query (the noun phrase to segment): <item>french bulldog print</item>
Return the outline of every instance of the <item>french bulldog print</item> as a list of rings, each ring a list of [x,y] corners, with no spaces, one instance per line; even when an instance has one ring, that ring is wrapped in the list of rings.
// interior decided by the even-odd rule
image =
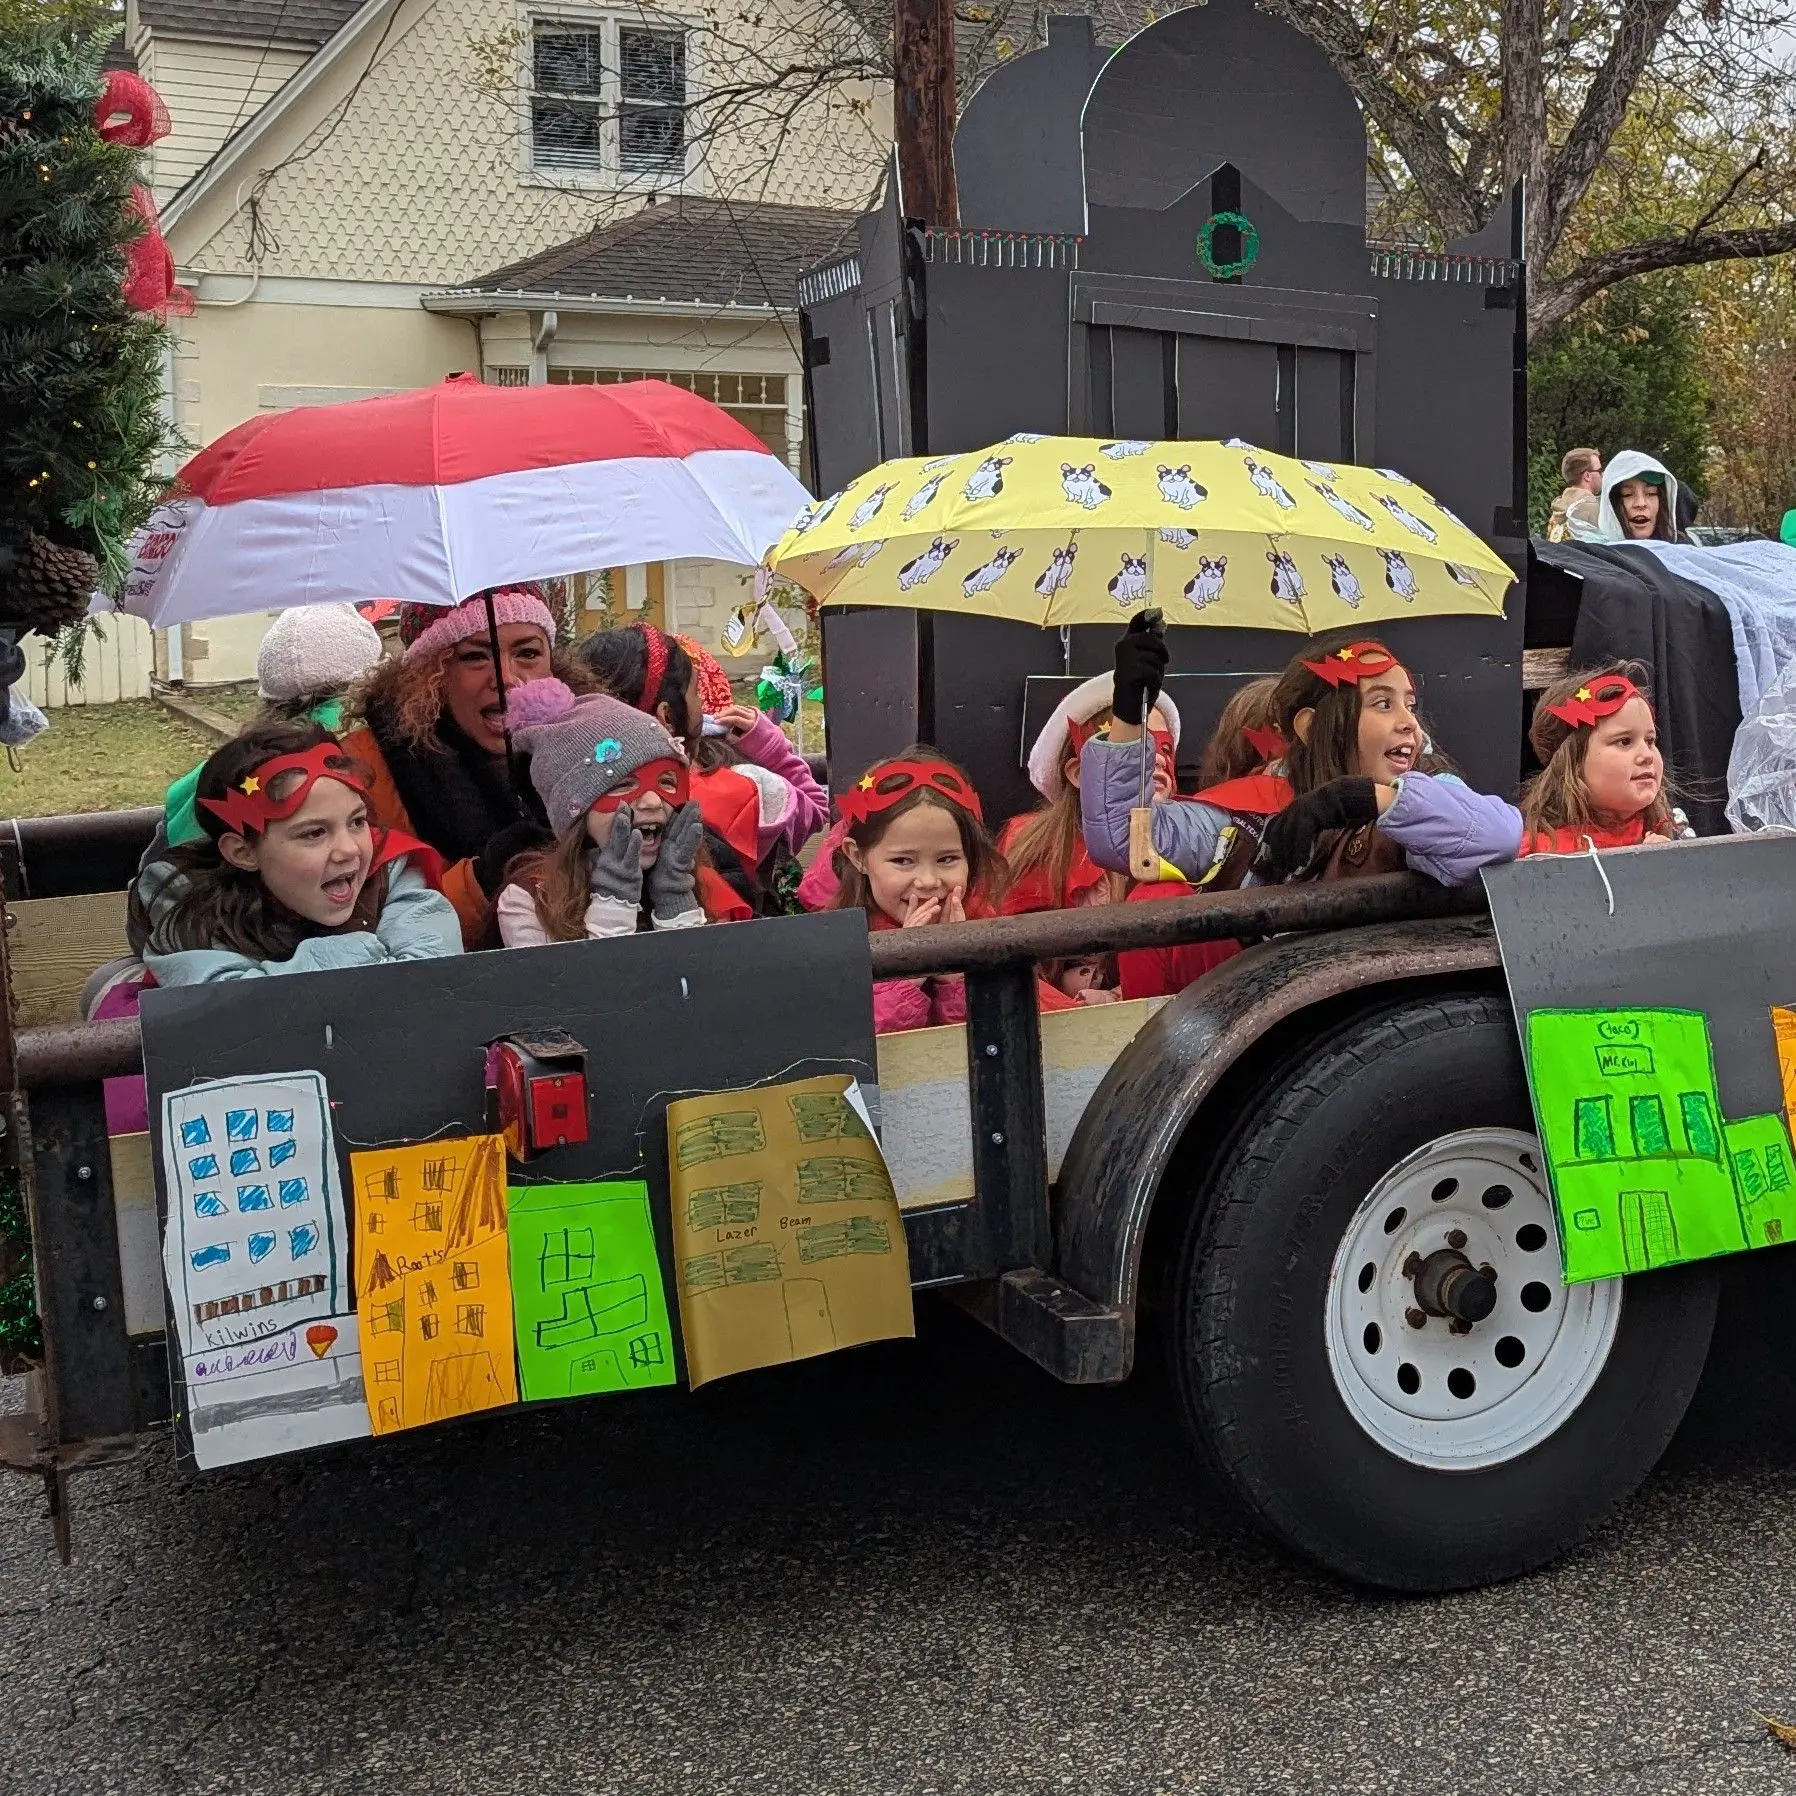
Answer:
[[[957,546],[959,539],[946,540],[937,535],[922,554],[904,565],[899,571],[898,584],[901,590],[910,591],[930,580]]]
[[[1342,556],[1332,553],[1325,553],[1324,559],[1330,570],[1332,588],[1336,597],[1353,609],[1357,609],[1364,596],[1363,589],[1354,573]]]
[[[1393,469],[1381,467],[1373,470],[1382,476],[1400,485],[1412,486],[1416,484],[1405,475]]]
[[[972,571],[962,582],[964,595],[970,598],[991,589],[1023,552],[1015,547],[1001,549],[986,563]]]
[[[1233,436],[1223,441],[1222,447],[1252,453],[1258,451],[1258,445],[1237,436]]]
[[[839,571],[852,568],[857,570],[866,566],[885,546],[884,539],[875,539],[864,543],[850,543],[840,550],[826,565],[826,571]]]
[[[1306,596],[1306,589],[1300,573],[1292,557],[1286,552],[1274,549],[1268,552],[1267,559],[1272,568],[1271,591],[1274,596],[1294,605],[1300,603]]]
[[[1121,559],[1120,571],[1107,582],[1107,589],[1112,598],[1125,609],[1134,606],[1147,596],[1149,589],[1146,557],[1124,554]]]
[[[1018,432],[1005,439],[1006,443],[1013,444],[1033,444],[1047,440],[1042,433]]]
[[[1079,467],[1063,463],[1061,470],[1063,490],[1067,499],[1087,510],[1094,510],[1111,498],[1113,490],[1096,478],[1095,464],[1085,464]]]
[[[1199,539],[1198,533],[1181,527],[1162,528],[1156,533],[1159,541],[1182,552],[1188,550],[1196,544]]]
[[[1244,460],[1244,465],[1255,488],[1263,496],[1282,509],[1295,509],[1296,501],[1277,479],[1271,470],[1250,455]]]
[[[1228,559],[1225,554],[1213,560],[1206,556],[1199,556],[1198,571],[1183,589],[1184,596],[1195,609],[1203,609],[1219,600],[1223,593]]]
[[[1307,483],[1342,518],[1368,531],[1376,527],[1373,518],[1331,487],[1311,481]]]
[[[1077,543],[1054,549],[1048,566],[1035,583],[1034,590],[1039,597],[1048,598],[1065,587],[1070,581],[1078,550]]]
[[[1151,442],[1139,440],[1124,440],[1102,444],[1099,452],[1110,460],[1117,461],[1138,457],[1145,454],[1152,446]]]
[[[1451,562],[1445,562],[1443,565],[1449,577],[1458,585],[1469,588],[1478,589],[1479,584],[1474,575],[1460,566]]]
[[[849,529],[856,531],[864,528],[876,518],[890,494],[896,490],[896,482],[875,487],[861,502],[850,516]]]
[[[1321,480],[1332,483],[1339,478],[1337,469],[1329,464],[1317,461],[1303,460],[1301,464],[1306,470]]]
[[[795,522],[793,529],[800,534],[806,533],[819,526],[831,516],[844,496],[840,491],[824,499],[814,501],[808,505]]]
[[[1384,495],[1376,495],[1376,501],[1406,529],[1432,543],[1438,541],[1438,534],[1433,528],[1394,499]]]
[[[902,521],[908,522],[912,520],[934,500],[945,479],[945,475],[939,474],[929,478],[905,506],[901,515]]]
[[[963,486],[963,497],[970,502],[983,501],[997,496],[1003,489],[1003,469],[1011,464],[1013,457],[988,456],[977,465]]]
[[[1161,466],[1157,468],[1157,483],[1160,496],[1169,503],[1185,510],[1193,509],[1207,498],[1207,489],[1192,478],[1189,463],[1175,467]]]
[[[1378,553],[1385,562],[1387,584],[1395,595],[1406,600],[1413,600],[1419,596],[1419,586],[1412,570],[1401,552],[1379,548]]]

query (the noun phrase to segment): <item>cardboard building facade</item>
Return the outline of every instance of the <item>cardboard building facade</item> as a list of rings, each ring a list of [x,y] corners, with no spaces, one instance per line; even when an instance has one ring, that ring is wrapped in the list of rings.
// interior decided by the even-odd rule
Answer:
[[[885,458],[967,451],[1017,432],[1159,439],[1240,438],[1285,454],[1395,468],[1421,484],[1520,566],[1525,478],[1524,291],[1515,220],[1507,214],[1442,256],[1379,249],[1365,240],[1365,128],[1349,90],[1314,44],[1242,0],[1212,0],[1159,21],[1111,53],[1083,17],[1051,19],[1048,45],[1002,67],[968,103],[955,143],[962,226],[954,231],[907,223],[895,171],[880,210],[861,221],[858,248],[806,273],[800,295],[813,483],[828,494]],[[1008,816],[1032,803],[1021,755],[1068,683],[1109,666],[1111,631],[1094,626],[1053,633],[1003,621],[880,610],[824,614],[831,762],[841,778],[920,738],[966,763],[994,815]],[[1501,619],[1404,620],[1380,630],[1421,680],[1424,707],[1452,724],[1447,746],[1481,787],[1511,790],[1519,763],[1521,600]],[[1222,704],[1243,679],[1282,668],[1298,643],[1281,632],[1196,628],[1173,631],[1173,694],[1186,718],[1185,753],[1194,761]]]

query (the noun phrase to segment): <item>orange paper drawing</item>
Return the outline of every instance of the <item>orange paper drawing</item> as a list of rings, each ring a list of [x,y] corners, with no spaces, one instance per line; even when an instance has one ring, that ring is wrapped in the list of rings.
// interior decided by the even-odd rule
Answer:
[[[364,1374],[373,1432],[377,1435],[518,1402],[502,1137],[482,1136],[352,1154],[358,1310],[365,1347]]]
[[[1778,1057],[1785,1112],[1793,1132],[1796,1132],[1796,1009],[1772,1006],[1771,1014]]]

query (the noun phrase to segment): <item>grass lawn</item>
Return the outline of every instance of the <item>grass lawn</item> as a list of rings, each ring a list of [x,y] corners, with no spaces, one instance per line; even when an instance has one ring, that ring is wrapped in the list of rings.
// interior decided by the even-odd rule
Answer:
[[[50,728],[17,753],[21,772],[0,763],[0,816],[25,817],[104,811],[160,804],[170,781],[205,759],[213,745],[150,699],[105,705],[65,707],[49,711]]]

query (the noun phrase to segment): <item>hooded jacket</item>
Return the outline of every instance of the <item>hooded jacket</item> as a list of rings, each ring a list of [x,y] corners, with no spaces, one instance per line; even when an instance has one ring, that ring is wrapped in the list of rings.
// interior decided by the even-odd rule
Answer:
[[[1658,459],[1637,451],[1627,450],[1617,454],[1606,466],[1597,508],[1595,535],[1591,536],[1586,526],[1574,518],[1571,524],[1572,539],[1616,543],[1629,541],[1614,503],[1615,491],[1627,480],[1646,478],[1656,480],[1662,488],[1661,507],[1662,532],[1656,532],[1660,540],[1677,541],[1677,525],[1679,486],[1675,477]]]

